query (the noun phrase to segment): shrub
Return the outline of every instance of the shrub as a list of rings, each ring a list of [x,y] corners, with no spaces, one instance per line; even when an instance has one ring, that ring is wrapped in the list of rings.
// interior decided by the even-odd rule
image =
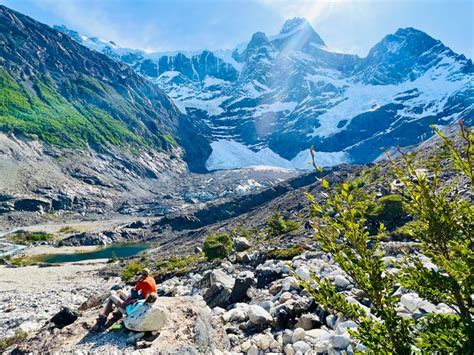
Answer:
[[[299,244],[292,247],[285,249],[276,249],[272,250],[267,253],[267,258],[269,259],[290,260],[294,258],[296,256],[300,255],[305,251],[307,250],[307,246],[303,244]]]
[[[399,227],[390,233],[391,239],[399,241],[407,241],[419,239],[421,234],[426,232],[427,227],[422,221],[416,220],[407,223]]]
[[[205,260],[204,259],[202,254],[195,254],[188,256],[173,256],[166,259],[158,261],[156,264],[159,273],[175,272],[179,274],[182,274],[189,271],[191,266]]]
[[[228,256],[232,250],[233,246],[233,242],[229,235],[225,233],[218,234],[211,234],[206,237],[204,244],[203,250],[205,255],[208,260],[220,259]]]
[[[27,333],[23,331],[19,330],[13,336],[9,337],[1,338],[0,341],[0,353],[2,353],[8,348],[23,341],[27,338]]]
[[[267,224],[267,230],[269,235],[274,237],[286,234],[299,228],[300,224],[296,221],[285,219],[280,213],[276,212],[268,219]]]
[[[122,270],[121,275],[122,279],[127,282],[131,280],[136,277],[136,275],[141,273],[146,266],[144,261],[139,259],[134,259],[129,262],[126,265]]]
[[[392,227],[400,224],[407,215],[408,214],[404,206],[404,201],[402,196],[393,194],[395,195],[387,195],[380,198],[374,204],[367,213],[367,217],[373,222],[378,223],[382,223],[388,227]]]
[[[51,234],[44,232],[31,232],[21,231],[14,234],[7,236],[7,240],[17,244],[28,245],[39,242],[43,241],[47,241],[54,240],[55,236]]]
[[[423,353],[471,353],[474,345],[473,301],[471,296],[474,292],[474,249],[472,245],[474,222],[474,208],[468,196],[461,196],[455,183],[442,182],[439,160],[428,166],[431,176],[415,168],[412,157],[401,153],[401,166],[388,156],[392,169],[403,185],[404,199],[407,211],[415,217],[412,226],[422,227],[415,232],[419,242],[416,246],[418,253],[412,253],[400,267],[400,272],[395,274],[388,271],[384,262],[384,254],[379,243],[385,232],[385,227],[380,223],[377,235],[371,236],[366,227],[368,207],[368,201],[357,201],[349,190],[349,184],[343,184],[342,191],[334,193],[329,191],[329,183],[322,178],[322,186],[328,190],[326,203],[320,206],[312,195],[308,195],[315,215],[316,235],[324,250],[332,254],[339,265],[354,281],[357,288],[363,290],[371,304],[371,312],[375,317],[368,316],[360,306],[349,302],[343,294],[337,292],[333,284],[326,279],[314,278],[319,287],[316,291],[307,281],[302,283],[320,305],[355,321],[360,327],[349,332],[367,346],[371,353],[385,353],[408,354],[414,350]],[[397,283],[401,283],[405,288],[415,291],[423,298],[436,304],[442,302],[457,311],[452,314],[432,314],[413,320],[400,317],[397,313],[398,299],[393,292]],[[454,182],[467,180],[472,193],[474,178],[474,133],[461,124],[461,136],[465,146],[460,149],[439,131],[435,129],[450,153],[449,159],[458,170],[458,176],[454,176]],[[379,216],[390,217],[400,214],[400,198],[390,198],[388,205],[395,206],[395,213],[381,212]],[[418,254],[424,254],[436,268],[431,267],[422,263]]]

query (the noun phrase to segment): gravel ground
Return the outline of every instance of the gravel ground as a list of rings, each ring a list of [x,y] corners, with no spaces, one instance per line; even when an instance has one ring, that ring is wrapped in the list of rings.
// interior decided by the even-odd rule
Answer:
[[[13,335],[18,328],[27,331],[33,331],[39,328],[65,305],[74,309],[78,307],[93,294],[105,292],[119,282],[119,277],[105,280],[98,275],[98,271],[104,267],[104,262],[89,263],[82,263],[64,264],[60,266],[43,267],[33,266],[14,268],[0,266],[0,337]]]

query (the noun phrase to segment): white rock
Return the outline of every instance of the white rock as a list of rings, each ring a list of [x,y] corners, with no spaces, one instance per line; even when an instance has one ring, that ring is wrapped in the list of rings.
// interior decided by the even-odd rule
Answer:
[[[415,312],[418,308],[422,301],[420,297],[415,293],[408,293],[403,295],[402,295],[400,299],[400,303],[409,311],[411,312]]]
[[[255,344],[251,346],[247,352],[247,355],[257,355],[259,354],[259,350],[257,346]]]
[[[23,323],[18,327],[21,331],[28,333],[29,332],[30,332],[38,330],[41,326],[40,324],[34,321],[27,321]]]
[[[293,295],[289,292],[285,292],[280,296],[279,301],[282,304],[293,298]]]
[[[330,337],[330,333],[327,331],[323,329],[314,329],[306,331],[306,336],[317,340],[322,339],[327,339]]]
[[[257,325],[264,325],[272,322],[273,318],[272,317],[266,310],[261,307],[257,305],[251,305],[249,308],[249,319],[252,324]]]
[[[283,352],[284,352],[285,355],[294,355],[295,353],[295,352],[291,344],[287,344],[284,348]]]
[[[294,342],[293,347],[294,351],[297,353],[305,354],[311,350],[311,346],[307,343],[303,341],[299,341],[295,343]]]
[[[248,317],[247,312],[244,310],[240,308],[235,308],[230,310],[223,315],[222,314],[222,319],[226,322],[241,322],[245,321]]]
[[[331,337],[331,343],[335,348],[340,349],[344,349],[348,347],[351,341],[349,334],[345,333],[346,334],[337,334]]]
[[[166,307],[162,305],[157,302],[152,304],[148,303],[144,303],[136,312],[126,317],[123,322],[125,327],[130,330],[142,332],[151,331],[155,331],[160,329],[165,326],[168,318],[169,311]]]
[[[220,307],[216,307],[212,309],[212,314],[215,316],[221,316],[226,313],[225,309],[224,309]]]
[[[290,290],[291,289],[299,289],[299,283],[295,277],[290,276],[285,278],[282,281],[282,289],[286,291]]]
[[[336,275],[334,279],[334,283],[336,287],[343,289],[347,288],[347,287],[352,284],[343,276],[341,275]]]
[[[251,348],[252,344],[253,343],[249,340],[248,340],[244,342],[240,345],[240,348],[242,352],[246,352]]]
[[[295,343],[304,339],[306,335],[306,331],[302,328],[296,328],[293,332],[292,338],[292,342]]]
[[[269,349],[272,344],[274,340],[271,334],[266,333],[264,334],[260,334],[255,337],[254,340],[256,344],[259,348],[260,349],[265,351],[265,350]]]
[[[313,348],[316,352],[325,352],[329,351],[331,345],[329,339],[322,339],[324,340],[319,340],[314,343]]]
[[[305,267],[303,266],[299,266],[295,271],[296,274],[302,279],[306,281],[310,281],[311,277],[309,270]]]
[[[336,328],[336,333],[339,334],[343,334],[347,332],[347,328],[356,328],[359,326],[353,321],[352,321],[348,320],[350,321],[341,322]]]

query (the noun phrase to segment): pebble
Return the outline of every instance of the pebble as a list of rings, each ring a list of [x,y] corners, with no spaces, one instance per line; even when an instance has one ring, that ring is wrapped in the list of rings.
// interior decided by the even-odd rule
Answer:
[[[340,349],[345,349],[350,344],[351,340],[349,334],[345,333],[346,334],[338,334],[331,337],[331,343],[335,348]]]
[[[303,341],[299,341],[295,343],[294,342],[293,347],[294,351],[297,353],[305,354],[311,350],[311,346],[307,343]]]
[[[304,339],[306,335],[306,333],[304,329],[300,328],[296,328],[293,332],[292,337],[292,343],[295,343],[299,341]]]

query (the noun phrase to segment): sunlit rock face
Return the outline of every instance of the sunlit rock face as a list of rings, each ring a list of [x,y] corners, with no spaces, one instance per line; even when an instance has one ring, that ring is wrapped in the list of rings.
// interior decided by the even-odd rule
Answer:
[[[473,123],[474,100],[473,65],[471,60],[458,54],[423,32],[412,28],[401,29],[385,37],[373,47],[365,59],[354,55],[333,52],[305,19],[297,18],[287,21],[277,35],[271,36],[258,32],[247,42],[232,50],[152,54],[121,48],[116,45],[82,37],[75,32],[61,28],[82,43],[126,63],[161,86],[174,100],[180,110],[192,117],[200,134],[204,135],[211,144],[213,150],[205,165],[208,170],[264,164],[301,169],[310,167],[308,150],[312,145],[318,152],[315,159],[323,165],[332,165],[346,162],[363,163],[372,161],[381,154],[380,148],[415,145],[433,134],[429,125],[448,125],[461,118],[469,124]],[[234,155],[236,146],[239,153]]]

